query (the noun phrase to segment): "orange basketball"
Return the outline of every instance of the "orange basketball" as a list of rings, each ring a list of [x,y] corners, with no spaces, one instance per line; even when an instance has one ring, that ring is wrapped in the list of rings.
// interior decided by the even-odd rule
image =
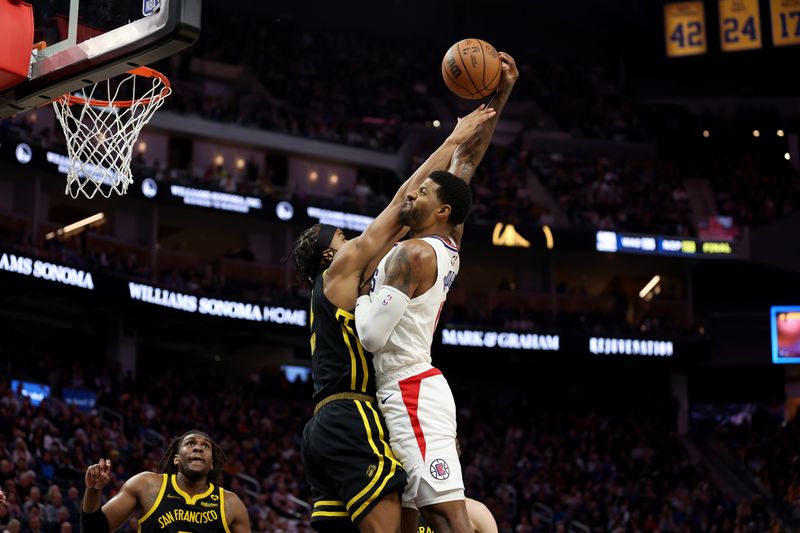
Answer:
[[[479,39],[463,39],[452,46],[446,53],[442,62],[442,74],[446,85],[453,93],[462,98],[473,100],[487,97],[496,89],[501,77],[501,62],[497,50],[487,42]]]

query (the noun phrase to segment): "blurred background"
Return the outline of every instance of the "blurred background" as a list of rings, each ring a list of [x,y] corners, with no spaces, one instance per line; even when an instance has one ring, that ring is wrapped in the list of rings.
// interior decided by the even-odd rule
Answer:
[[[800,527],[800,471],[797,412],[800,394],[800,260],[800,99],[797,95],[800,10],[787,0],[749,0],[715,2],[492,2],[262,2],[204,2],[202,34],[196,45],[154,66],[169,76],[174,92],[134,144],[134,184],[127,196],[76,200],[64,196],[66,142],[49,106],[0,121],[0,480],[9,503],[0,509],[0,528],[15,533],[70,533],[77,525],[85,467],[110,456],[116,476],[109,497],[132,473],[155,468],[169,438],[195,426],[208,431],[229,455],[224,484],[246,502],[254,531],[309,531],[310,496],[299,459],[299,433],[312,412],[306,292],[285,259],[298,233],[320,219],[356,234],[383,208],[401,182],[440,144],[456,121],[478,104],[449,94],[439,69],[444,52],[460,38],[478,37],[513,55],[521,73],[472,185],[476,203],[465,230],[461,272],[447,299],[432,352],[455,392],[467,495],[487,503],[502,532],[597,531],[793,531]]]

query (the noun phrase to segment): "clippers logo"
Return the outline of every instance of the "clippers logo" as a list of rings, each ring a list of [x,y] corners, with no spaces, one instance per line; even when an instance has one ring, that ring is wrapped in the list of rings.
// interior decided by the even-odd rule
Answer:
[[[430,468],[430,472],[433,477],[438,480],[445,480],[449,478],[450,474],[450,469],[448,464],[442,459],[435,459],[431,464]]]
[[[142,12],[144,16],[149,16],[153,14],[160,9],[160,4],[161,4],[160,0],[143,0],[142,8]]]
[[[392,298],[393,298],[391,294],[387,294],[389,295],[386,295],[382,302],[382,305],[385,306],[389,304],[392,300]]]

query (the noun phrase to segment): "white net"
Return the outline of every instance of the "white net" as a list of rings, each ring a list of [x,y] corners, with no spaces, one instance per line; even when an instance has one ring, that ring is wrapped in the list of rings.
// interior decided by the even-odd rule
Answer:
[[[142,128],[162,104],[171,91],[166,79],[152,71],[140,68],[117,80],[106,80],[83,89],[81,93],[71,96],[67,95],[52,102],[66,137],[69,162],[66,193],[75,198],[82,194],[88,198],[93,198],[98,192],[107,198],[113,193],[121,195],[126,194],[128,186],[132,183],[131,163],[134,146]]]

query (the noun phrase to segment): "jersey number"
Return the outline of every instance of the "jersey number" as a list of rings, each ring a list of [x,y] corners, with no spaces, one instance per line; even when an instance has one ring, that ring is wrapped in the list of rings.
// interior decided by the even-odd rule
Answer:
[[[370,293],[374,293],[377,279],[379,271],[380,270],[376,268],[376,269],[370,281]]]

